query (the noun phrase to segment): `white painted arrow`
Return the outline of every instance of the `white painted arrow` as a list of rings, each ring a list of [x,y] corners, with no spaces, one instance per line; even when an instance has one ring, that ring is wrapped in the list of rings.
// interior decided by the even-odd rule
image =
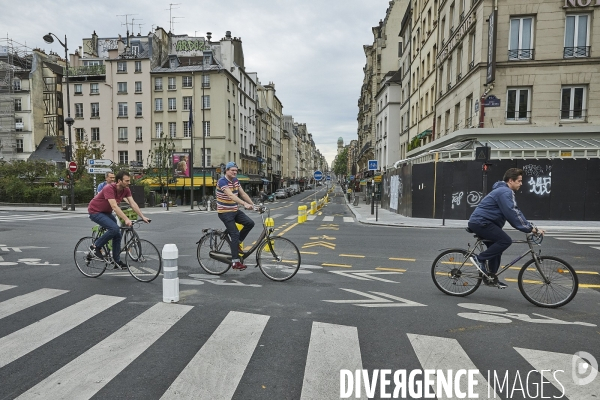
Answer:
[[[43,248],[47,248],[49,247],[30,246],[23,246],[15,247],[2,244],[0,244],[0,250],[3,251],[7,251],[7,253],[11,249],[16,252],[22,252],[21,248],[22,249],[30,249],[37,248],[41,249]]]
[[[340,288],[342,290],[354,293],[360,296],[366,297],[371,300],[323,300],[326,302],[330,302],[340,304],[350,304],[363,307],[403,307],[426,306],[426,305],[402,298],[384,293],[378,292],[371,292],[367,293],[358,291],[357,290]],[[392,300],[398,301],[397,303],[393,301]]]
[[[351,272],[337,271],[329,271],[329,272],[344,276],[345,276],[360,280],[378,280],[383,282],[398,283],[398,282],[377,277],[371,275],[378,274],[400,274],[403,272],[384,272],[369,270],[356,270]]]

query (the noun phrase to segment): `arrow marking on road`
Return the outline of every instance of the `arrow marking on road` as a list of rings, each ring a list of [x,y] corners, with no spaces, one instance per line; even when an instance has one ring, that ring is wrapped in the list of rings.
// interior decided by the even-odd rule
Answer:
[[[326,242],[322,241],[318,241],[316,242],[309,242],[303,245],[302,248],[307,248],[319,246],[325,247],[330,249],[334,250],[336,246],[336,244]]]
[[[358,291],[356,290],[340,288],[342,290],[354,293],[360,296],[366,297],[370,300],[324,300],[322,301],[340,304],[350,304],[363,307],[405,307],[426,306],[426,305],[402,298],[384,293],[378,292],[371,292],[367,293]]]
[[[372,270],[357,270],[352,272],[334,271],[329,271],[329,272],[344,276],[345,276],[360,280],[376,280],[384,282],[395,283],[400,283],[395,281],[394,281],[372,276],[376,274],[401,274],[401,272],[376,272]]]
[[[319,230],[327,230],[325,229],[337,230],[335,231],[339,230],[339,225],[335,224],[323,224],[325,225],[320,225],[320,227],[316,229]]]
[[[22,249],[32,249],[37,248],[41,249],[43,248],[47,248],[49,247],[29,246],[21,246],[17,247],[9,246],[4,244],[0,244],[0,250],[8,252],[11,249],[16,252],[22,252],[21,248]]]
[[[322,236],[311,237],[308,239],[313,240],[320,240],[318,239],[325,240],[336,240],[336,238],[334,237],[330,237],[326,235],[322,235]]]

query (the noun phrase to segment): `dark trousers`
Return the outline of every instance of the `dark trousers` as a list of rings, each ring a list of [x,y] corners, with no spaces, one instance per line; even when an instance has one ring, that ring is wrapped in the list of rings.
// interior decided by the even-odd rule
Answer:
[[[225,225],[231,239],[231,249],[232,259],[239,259],[239,243],[242,242],[253,228],[255,224],[253,220],[249,218],[246,214],[239,210],[235,212],[231,212],[219,213],[218,216]],[[242,230],[238,231],[236,223],[240,224],[244,226]]]
[[[106,229],[106,232],[101,237],[96,240],[95,246],[99,248],[103,247],[109,240],[113,240],[112,248],[113,256],[113,260],[116,262],[120,261],[121,243],[122,235],[115,216],[111,214],[103,213],[99,213],[97,214],[90,214],[89,218],[94,222]]]
[[[467,226],[480,237],[486,240],[487,249],[478,255],[478,259],[482,261],[488,261],[488,267],[490,272],[495,274],[498,270],[501,264],[501,258],[502,254],[512,243],[512,239],[498,226],[492,223],[485,225],[470,223]]]

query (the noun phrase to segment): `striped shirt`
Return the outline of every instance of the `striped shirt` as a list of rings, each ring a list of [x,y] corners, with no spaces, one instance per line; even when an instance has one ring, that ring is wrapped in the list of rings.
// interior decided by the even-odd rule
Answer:
[[[230,199],[228,195],[224,192],[224,188],[229,188],[233,194],[238,195],[240,184],[237,178],[233,178],[233,181],[229,181],[226,177],[223,177],[218,180],[216,194],[217,205],[217,209],[218,213],[233,212],[238,212],[238,204],[234,201]]]

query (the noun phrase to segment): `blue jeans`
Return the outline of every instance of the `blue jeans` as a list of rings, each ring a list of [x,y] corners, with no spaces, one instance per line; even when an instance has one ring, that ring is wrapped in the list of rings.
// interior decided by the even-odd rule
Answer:
[[[512,243],[512,239],[499,227],[493,223],[489,223],[485,225],[481,225],[472,223],[468,223],[469,228],[480,237],[486,240],[487,249],[478,255],[478,260],[483,261],[488,260],[488,267],[490,272],[495,274],[498,270],[501,264],[501,258],[502,254]]]
[[[231,212],[219,213],[218,216],[224,224],[231,239],[231,249],[232,259],[239,259],[239,243],[242,242],[253,228],[255,224],[246,214],[239,210],[235,212]],[[242,230],[238,231],[236,223],[240,224],[244,226]]]
[[[94,222],[107,230],[101,237],[99,237],[94,244],[98,248],[102,248],[109,240],[113,239],[112,249],[113,255],[113,260],[116,262],[120,261],[121,243],[122,235],[115,216],[111,214],[101,213],[91,214],[88,217]]]

